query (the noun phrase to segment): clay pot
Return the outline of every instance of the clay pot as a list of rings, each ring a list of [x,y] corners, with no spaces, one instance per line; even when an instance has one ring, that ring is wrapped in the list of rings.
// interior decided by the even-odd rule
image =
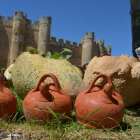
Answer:
[[[4,70],[3,72],[4,69],[1,70],[0,68],[0,73],[2,76],[6,87],[10,86],[8,84],[7,78],[3,75]]]
[[[104,74],[99,74],[93,79],[87,90],[85,90],[78,95],[75,102],[75,107],[77,118],[77,120],[79,123],[91,128],[94,127],[100,128],[105,127],[105,128],[110,127],[117,127],[120,122],[122,121],[124,114],[125,110],[123,100],[120,94],[117,93],[113,88],[112,82],[108,76]],[[104,78],[107,82],[103,88],[103,90],[100,84],[95,84],[95,82],[100,78]],[[92,112],[96,110],[98,110],[97,112],[90,114]],[[113,119],[106,118],[109,117]],[[84,120],[85,118],[85,122]]]
[[[53,114],[49,111],[48,107],[49,108],[54,112],[59,114],[63,114],[66,116],[69,116],[71,112],[72,106],[72,102],[70,96],[62,89],[56,76],[50,73],[46,74],[44,74],[40,79],[35,89],[31,90],[27,95],[24,100],[23,106],[24,114],[27,120],[31,120],[35,119],[38,124],[38,120],[42,120],[43,123],[47,123],[47,120],[50,120],[50,122],[53,118]],[[47,83],[43,81],[48,77],[50,77],[53,79],[54,83]],[[64,118],[62,119],[65,123],[66,119],[65,116]]]
[[[84,67],[82,67],[84,72],[85,72],[87,67],[89,63],[87,63],[82,66]]]
[[[101,54],[100,57],[107,56],[111,56],[108,54]]]
[[[5,120],[11,120],[16,111],[17,107],[17,100],[15,96],[10,89],[7,88],[4,81],[2,74],[0,74],[0,118],[4,119]]]

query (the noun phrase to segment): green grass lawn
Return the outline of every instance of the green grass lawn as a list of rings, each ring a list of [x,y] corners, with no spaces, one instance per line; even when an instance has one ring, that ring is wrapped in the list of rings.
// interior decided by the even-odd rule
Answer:
[[[0,122],[0,139],[6,138],[7,135],[11,133],[12,134],[18,134],[22,136],[20,138],[16,137],[15,138],[15,139],[26,140],[48,140],[46,139],[55,140],[59,139],[70,140],[78,140],[76,139],[83,140],[122,140],[140,140],[140,104],[138,104],[130,108],[126,108],[125,110],[125,114],[123,120],[120,124],[120,125],[121,126],[116,129],[91,129],[85,128],[85,127],[78,124],[76,120],[76,116],[74,108],[73,109],[71,113],[70,119],[64,124],[58,118],[56,121],[50,122],[50,124],[49,125],[45,124],[41,125],[38,125],[33,122],[27,122],[24,116],[23,112],[22,103],[23,105],[23,100],[18,96],[13,87],[10,87],[10,88],[17,98],[18,102],[18,107],[15,116],[11,122],[1,121]]]

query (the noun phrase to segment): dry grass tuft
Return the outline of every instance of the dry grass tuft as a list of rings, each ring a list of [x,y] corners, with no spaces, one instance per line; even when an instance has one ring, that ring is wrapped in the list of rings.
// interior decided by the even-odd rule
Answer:
[[[60,123],[61,124],[57,124],[59,122],[52,122],[56,124],[55,125],[37,125],[33,123],[29,123],[25,120],[24,115],[22,109],[22,102],[23,102],[18,96],[12,87],[11,89],[18,99],[18,107],[17,112],[18,112],[15,117],[16,119],[11,122],[5,122],[1,120],[0,123],[0,139],[8,138],[7,137],[8,134],[18,134],[21,136],[19,137],[13,137],[13,139],[18,140],[54,140],[58,139],[65,140],[112,140],[140,140],[140,109],[140,103],[130,108],[126,108],[124,117],[122,123],[119,125],[122,127],[115,129],[88,129],[83,126],[79,125],[76,120],[75,110],[73,109],[71,115],[72,120],[68,120],[68,122],[64,124]]]

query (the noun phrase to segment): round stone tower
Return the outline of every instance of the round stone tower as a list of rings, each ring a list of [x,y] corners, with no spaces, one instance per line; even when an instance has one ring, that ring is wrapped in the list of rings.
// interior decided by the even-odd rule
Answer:
[[[100,52],[98,44],[96,44],[96,41],[94,41],[93,46],[93,57],[96,56],[100,57],[98,56],[100,56]]]
[[[14,13],[13,24],[12,39],[11,45],[10,56],[10,64],[14,63],[16,59],[20,54],[21,51],[22,53],[23,49],[24,41],[24,37],[26,26],[26,14],[22,13],[24,12],[18,11]]]
[[[82,42],[83,40],[82,45],[82,65],[87,64],[85,63],[89,63],[89,62],[92,58],[93,47],[94,39],[94,32],[89,32],[89,34],[87,33],[85,33],[85,38],[83,39],[82,37]]]
[[[50,43],[50,38],[51,24],[51,17],[49,16],[46,17],[46,19],[44,19],[44,16],[42,16],[40,17],[39,26],[39,37],[38,46],[38,50],[44,49],[43,50],[43,54],[46,54],[49,49]]]
[[[104,54],[104,40],[102,39],[98,39],[97,42],[98,47],[99,45],[100,55],[103,54]]]
[[[111,55],[111,48],[113,48],[109,45],[107,45],[105,46],[107,53],[107,54]]]
[[[136,57],[137,57],[136,52],[135,54],[135,49],[139,47],[140,47],[140,0],[130,0],[131,6],[130,14],[131,16],[131,21],[132,35],[132,48],[133,56]]]

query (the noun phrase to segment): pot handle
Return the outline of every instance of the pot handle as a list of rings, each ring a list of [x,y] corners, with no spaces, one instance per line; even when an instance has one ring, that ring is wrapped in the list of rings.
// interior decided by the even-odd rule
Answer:
[[[85,93],[89,93],[95,84],[98,79],[100,78],[104,78],[105,79],[107,83],[104,87],[104,92],[107,88],[108,91],[108,89],[112,89],[113,86],[111,80],[107,75],[103,74],[100,74],[98,75],[94,78],[85,92]]]
[[[46,73],[48,74],[45,74],[40,78],[38,83],[35,89],[33,90],[35,91],[39,90],[39,87],[42,82],[44,82],[45,79],[49,77],[53,79],[51,80],[53,80],[57,91],[60,92],[61,88],[60,84],[57,78],[54,74],[50,73]]]

